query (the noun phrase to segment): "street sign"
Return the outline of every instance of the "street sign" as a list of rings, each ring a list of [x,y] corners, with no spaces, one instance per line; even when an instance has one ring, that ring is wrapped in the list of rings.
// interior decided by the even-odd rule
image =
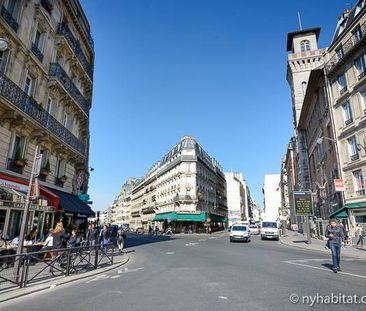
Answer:
[[[295,215],[298,216],[311,216],[313,215],[312,196],[311,192],[307,191],[303,191],[305,192],[295,192],[294,191],[293,196],[295,211]]]
[[[344,192],[345,190],[343,179],[334,179],[335,191],[340,192]]]
[[[78,197],[81,201],[89,201],[90,199],[90,195],[88,194],[79,194]]]

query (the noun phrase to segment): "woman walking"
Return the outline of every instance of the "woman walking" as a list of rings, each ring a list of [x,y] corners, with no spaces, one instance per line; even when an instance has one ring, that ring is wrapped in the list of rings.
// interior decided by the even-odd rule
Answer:
[[[363,237],[364,239],[363,232],[363,227],[359,224],[356,225],[355,236],[357,240],[356,246],[358,247],[359,243],[361,246],[362,249],[363,247]]]
[[[62,222],[58,222],[53,232],[53,248],[56,249],[60,249],[65,247],[64,242],[64,241],[66,237],[66,233],[63,226]]]
[[[331,220],[329,226],[327,227],[325,235],[329,240],[329,245],[332,255],[333,268],[333,272],[336,273],[339,271],[341,271],[340,266],[340,260],[341,248],[344,244],[344,231],[342,227],[337,225],[335,221],[336,220]]]

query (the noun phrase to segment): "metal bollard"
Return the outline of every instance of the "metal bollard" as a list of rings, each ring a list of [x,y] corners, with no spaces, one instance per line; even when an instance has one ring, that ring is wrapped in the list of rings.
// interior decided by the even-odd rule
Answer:
[[[66,271],[66,276],[69,276],[70,272],[71,259],[71,255],[69,250],[67,253]]]
[[[94,247],[95,258],[94,261],[94,269],[97,269],[98,265],[98,254],[99,252],[98,247]]]

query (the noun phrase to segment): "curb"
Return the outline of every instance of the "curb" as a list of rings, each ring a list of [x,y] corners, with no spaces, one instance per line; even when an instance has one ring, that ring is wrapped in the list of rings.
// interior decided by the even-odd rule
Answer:
[[[287,243],[288,242],[284,242],[280,237],[279,243],[280,241],[280,244],[298,249],[304,250],[305,251],[309,251],[316,252],[324,254],[329,254],[329,252],[327,250],[311,249],[306,248],[299,246]],[[365,260],[366,258],[354,255],[344,254],[342,252],[342,257],[347,258],[358,259]]]
[[[131,260],[128,254],[127,258],[121,262],[105,268],[99,269],[94,270],[81,275],[75,275],[70,277],[64,277],[55,281],[40,285],[34,285],[30,287],[22,288],[23,289],[18,288],[11,291],[3,294],[3,295],[10,294],[6,297],[2,297],[1,298],[2,294],[0,294],[0,303],[12,300],[23,296],[28,295],[35,293],[58,286],[77,281],[81,279],[92,277],[101,273],[107,272],[113,270],[122,266]]]

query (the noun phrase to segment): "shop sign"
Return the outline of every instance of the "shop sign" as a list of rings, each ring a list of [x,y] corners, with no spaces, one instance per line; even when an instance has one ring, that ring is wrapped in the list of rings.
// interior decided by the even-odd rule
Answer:
[[[192,214],[199,215],[202,213],[198,211],[177,211],[176,214]]]
[[[345,190],[344,183],[343,179],[334,179],[335,191],[340,192],[344,192]]]
[[[28,186],[14,182],[3,179],[0,179],[0,187],[6,188],[8,189],[12,189],[18,191],[27,192],[28,190]]]
[[[0,201],[0,206],[23,209],[25,208],[25,203],[21,203],[8,201]],[[45,206],[33,204],[30,204],[30,210],[43,211],[50,212],[54,211],[54,208],[51,206]]]

